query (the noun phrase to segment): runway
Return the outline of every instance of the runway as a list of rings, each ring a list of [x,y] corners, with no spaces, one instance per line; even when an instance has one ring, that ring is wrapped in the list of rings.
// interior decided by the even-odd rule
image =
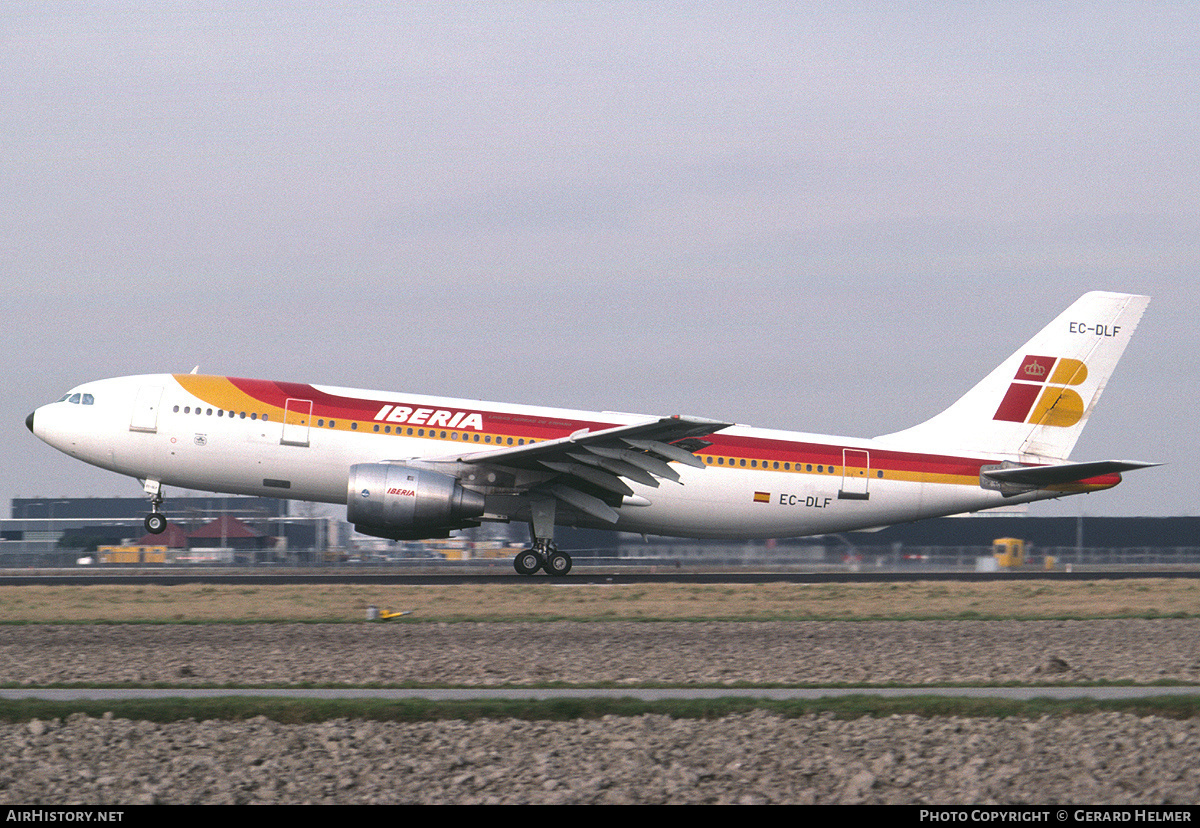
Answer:
[[[1050,571],[1032,569],[997,572],[983,572],[934,569],[799,572],[795,571],[743,570],[704,572],[675,569],[665,571],[623,570],[611,567],[588,568],[577,564],[574,572],[566,577],[520,576],[507,565],[491,571],[469,570],[439,573],[365,569],[352,571],[272,570],[268,572],[147,569],[134,571],[112,569],[81,574],[77,570],[18,572],[11,570],[0,576],[0,586],[34,586],[143,585],[176,586],[191,584],[260,586],[265,585],[402,585],[425,586],[475,584],[550,584],[566,586],[604,584],[747,584],[780,583],[809,584],[838,583],[843,584],[933,581],[938,582],[1006,582],[1010,581],[1073,582],[1139,579],[1200,579],[1200,569],[1154,570],[1149,569]]]

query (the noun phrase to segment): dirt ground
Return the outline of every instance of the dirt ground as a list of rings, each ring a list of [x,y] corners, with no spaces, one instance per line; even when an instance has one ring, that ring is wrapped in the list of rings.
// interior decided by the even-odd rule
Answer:
[[[359,621],[366,617],[367,607],[408,612],[407,621],[670,620],[1028,619],[1150,617],[1188,617],[1200,615],[1200,583],[1190,579],[1158,579],[1078,582],[896,583],[887,584],[605,585],[575,580],[552,583],[509,583],[438,586],[344,585],[256,586],[187,585],[183,586],[0,586],[0,623],[185,623],[210,622]]]

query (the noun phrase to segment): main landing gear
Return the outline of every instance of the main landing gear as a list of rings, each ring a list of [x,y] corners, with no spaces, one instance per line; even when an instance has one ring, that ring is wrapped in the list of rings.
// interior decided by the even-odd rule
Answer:
[[[553,576],[562,576],[570,572],[573,563],[569,554],[558,549],[551,542],[544,540],[535,541],[534,547],[521,552],[514,558],[514,567],[520,575],[533,575],[540,569]]]
[[[161,534],[166,530],[168,523],[167,519],[161,511],[163,498],[159,481],[145,480],[144,489],[150,497],[152,509],[151,513],[144,518],[144,529],[151,534]]]
[[[534,574],[540,569],[552,576],[563,576],[570,572],[572,565],[572,559],[567,553],[560,550],[553,543],[555,500],[551,498],[537,498],[531,502],[530,534],[532,539],[532,547],[519,553],[514,560],[514,567],[519,574],[528,576]]]

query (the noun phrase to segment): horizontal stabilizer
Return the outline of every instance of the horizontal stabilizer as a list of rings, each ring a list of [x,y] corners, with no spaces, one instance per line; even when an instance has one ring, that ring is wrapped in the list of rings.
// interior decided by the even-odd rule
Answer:
[[[1067,463],[1044,466],[1016,466],[1008,468],[985,469],[981,471],[981,477],[1000,483],[1022,486],[1042,487],[1074,483],[1105,475],[1161,465],[1149,462],[1108,460],[1091,462]]]

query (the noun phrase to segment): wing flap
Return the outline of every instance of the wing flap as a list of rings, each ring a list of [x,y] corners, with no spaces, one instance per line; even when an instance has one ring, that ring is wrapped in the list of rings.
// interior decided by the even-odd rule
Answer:
[[[622,496],[633,495],[633,490],[616,476],[587,465],[576,463],[563,463],[545,460],[541,460],[540,463],[547,468],[585,481],[606,490]]]
[[[566,449],[601,447],[625,448],[624,439],[647,440],[663,445],[686,438],[707,435],[733,425],[728,422],[676,415],[652,420],[595,431],[580,430],[565,437],[513,447],[507,447],[463,454],[448,458],[464,463],[482,463],[526,467],[540,459],[558,460],[564,458]],[[670,447],[682,452],[687,450]]]
[[[656,455],[665,460],[673,460],[697,468],[704,468],[705,464],[692,453],[680,447],[658,441],[633,439],[626,437],[621,440],[633,448]]]
[[[681,483],[681,476],[672,464],[677,463],[700,469],[706,465],[687,448],[708,445],[700,438],[733,425],[722,421],[676,415],[594,431],[580,430],[564,437],[518,446],[503,447],[433,459],[424,462],[500,472],[506,479],[519,482],[507,487],[503,493],[523,498],[549,495],[587,517],[607,523],[616,523],[618,516],[615,506],[635,492],[625,481],[658,488],[661,478]],[[481,483],[466,483],[477,488]]]
[[[680,475],[665,462],[648,454],[636,452],[630,449],[589,446],[584,447],[587,451],[599,456],[628,463],[638,467],[650,474],[660,478],[668,479],[676,482],[680,482]]]
[[[616,523],[619,517],[617,512],[598,498],[573,488],[557,483],[546,487],[545,490],[556,498],[565,502],[581,512],[608,523]]]
[[[645,470],[622,461],[603,457],[582,451],[577,452],[568,452],[567,456],[582,463],[600,468],[610,472],[617,476],[626,478],[650,487],[656,488],[660,485],[659,480]]]

